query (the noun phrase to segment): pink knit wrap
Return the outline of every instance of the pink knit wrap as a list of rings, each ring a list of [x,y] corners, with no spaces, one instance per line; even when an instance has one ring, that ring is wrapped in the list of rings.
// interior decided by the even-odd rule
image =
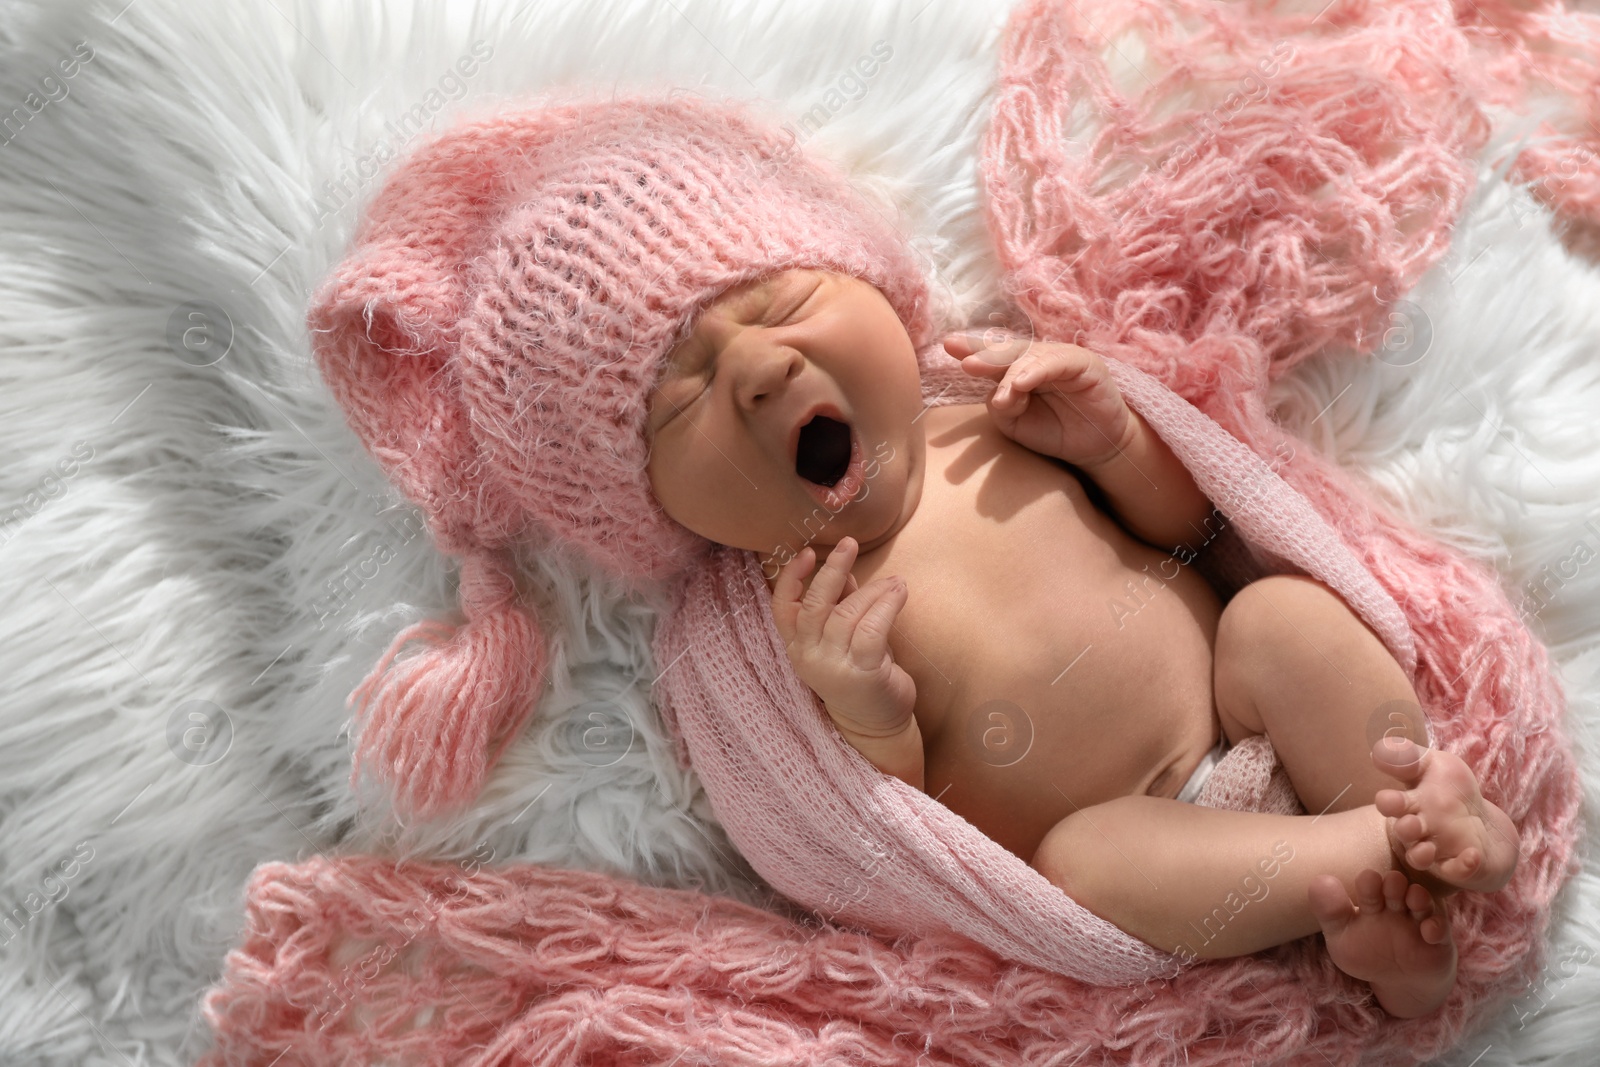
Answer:
[[[1298,569],[1328,582],[1376,630],[1410,676],[1438,745],[1461,756],[1522,833],[1520,864],[1503,892],[1452,897],[1459,982],[1439,1011],[1414,1020],[1393,1020],[1309,938],[1250,956],[1186,966],[1095,918],[933,799],[874,769],[836,734],[785,661],[754,554],[720,548],[666,591],[655,640],[660,710],[733,841],[780,893],[849,929],[592,874],[517,865],[461,877],[449,868],[352,857],[262,866],[251,881],[247,930],[205,1008],[218,1042],[205,1064],[459,1063],[1044,1064],[1414,1063],[1450,1048],[1470,1022],[1526,988],[1541,968],[1553,897],[1574,871],[1580,795],[1575,762],[1562,731],[1563,698],[1545,650],[1521,622],[1492,571],[1411,528],[1370,499],[1344,470],[1281,430],[1264,406],[1268,382],[1328,344],[1370,352],[1387,305],[1443,255],[1488,128],[1478,103],[1505,95],[1483,83],[1511,43],[1462,26],[1446,3],[1342,3],[1298,16],[1202,0],[1029,0],[1008,23],[982,170],[989,222],[1009,293],[1037,337],[1075,341],[1105,355],[1119,386],[1229,519],[1229,530],[1196,561],[1224,591],[1260,573]],[[1234,748],[1207,784],[1202,802],[1285,811],[1290,800],[1264,741]],[[930,403],[972,402],[989,389],[929,348],[918,352]],[[1578,176],[1552,201],[1577,213],[1600,178]],[[1574,86],[1595,66],[1592,50],[1568,66]],[[1090,132],[1064,138],[1063,123],[1075,113]],[[1545,6],[1590,30],[1597,20]]]

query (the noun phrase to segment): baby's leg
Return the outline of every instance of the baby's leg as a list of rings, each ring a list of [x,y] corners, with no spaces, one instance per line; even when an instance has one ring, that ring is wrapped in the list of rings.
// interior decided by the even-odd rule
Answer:
[[[1403,671],[1374,633],[1326,585],[1304,576],[1276,575],[1249,584],[1230,601],[1219,620],[1214,657],[1214,693],[1219,719],[1232,742],[1255,733],[1266,733],[1307,810],[1314,814],[1376,803],[1387,815],[1402,816],[1390,824],[1391,840],[1409,877],[1442,898],[1460,888],[1493,892],[1509,881],[1518,853],[1517,830],[1507,815],[1480,795],[1473,772],[1454,754],[1426,748],[1420,709]]]
[[[1210,958],[1240,956],[1316,933],[1321,929],[1308,901],[1308,888],[1317,875],[1332,874],[1353,891],[1358,873],[1369,868],[1385,872],[1397,868],[1381,814],[1373,805],[1320,816],[1288,816],[1205,807],[1136,793],[1079,810],[1055,825],[1042,840],[1030,864],[1084,907],[1126,931],[1164,950]]]
[[[1420,745],[1427,744],[1414,691],[1404,672],[1380,640],[1337,594],[1316,579],[1295,575],[1274,575],[1246,585],[1228,602],[1219,620],[1214,651],[1213,688],[1218,717],[1231,744],[1257,734],[1267,734],[1306,810],[1313,815],[1375,804],[1376,792],[1395,788],[1397,780],[1377,769],[1370,754],[1375,740],[1385,731],[1401,733]]]
[[[1218,623],[1213,686],[1219,718],[1231,740],[1265,732],[1308,811],[1342,811],[1371,802],[1384,818],[1395,870],[1374,867],[1359,872],[1354,894],[1342,871],[1316,876],[1306,888],[1332,959],[1346,973],[1368,980],[1386,1011],[1408,1017],[1429,1012],[1443,1000],[1454,979],[1455,955],[1444,898],[1458,888],[1494,891],[1508,882],[1518,854],[1516,827],[1500,809],[1482,797],[1469,767],[1452,753],[1427,748],[1420,708],[1405,674],[1373,631],[1328,586],[1308,577],[1279,575],[1250,584],[1233,597]]]
[[[1385,816],[1373,805],[1320,815],[1288,816],[1210,808],[1137,793],[1079,810],[1050,829],[1033,858],[1032,866],[1089,911],[1156,947],[1185,956],[1217,958],[1247,954],[1338,926],[1335,939],[1348,930],[1352,971],[1360,968],[1386,1010],[1407,1017],[1424,1014],[1441,1004],[1454,982],[1456,953],[1443,908],[1419,887],[1407,897],[1410,884],[1401,873],[1389,878],[1388,890],[1406,884],[1398,899],[1406,909],[1389,913],[1383,901],[1357,915],[1341,912],[1340,889],[1369,906],[1372,871],[1385,878],[1400,868],[1385,831]],[[1422,923],[1429,922],[1430,937],[1423,937]]]

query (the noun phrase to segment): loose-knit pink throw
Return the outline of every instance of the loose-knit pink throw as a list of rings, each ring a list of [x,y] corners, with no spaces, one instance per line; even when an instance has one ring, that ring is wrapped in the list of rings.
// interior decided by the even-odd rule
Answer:
[[[1102,353],[1130,402],[1171,445],[1230,523],[1197,564],[1226,592],[1259,573],[1298,569],[1327,581],[1370,623],[1412,678],[1437,744],[1460,755],[1522,832],[1520,865],[1504,892],[1452,898],[1459,982],[1442,1009],[1418,1020],[1392,1020],[1308,938],[1261,954],[1186,966],[1095,918],[930,797],[876,771],[840,739],[786,663],[754,555],[725,549],[668,595],[683,604],[656,632],[657,696],[731,839],[776,889],[802,905],[884,934],[804,925],[728,902],[575,872],[516,865],[460,878],[451,868],[354,857],[262,866],[250,883],[247,933],[205,1006],[218,1040],[206,1063],[631,1063],[704,1062],[749,1064],[1290,1063],[1417,1062],[1451,1047],[1472,1018],[1517,994],[1539,973],[1554,894],[1574,871],[1579,788],[1561,723],[1564,704],[1545,651],[1520,621],[1491,571],[1410,528],[1367,497],[1349,475],[1274,424],[1263,401],[1269,380],[1328,344],[1371,351],[1389,303],[1443,255],[1488,128],[1478,103],[1495,98],[1482,80],[1508,39],[1463,31],[1446,3],[1345,4],[1288,16],[1249,3],[1025,2],[1009,21],[982,168],[988,215],[1008,291],[1038,337],[1075,341]],[[1284,782],[1263,742],[1230,751],[1200,800],[1284,811]],[[987,390],[933,350],[919,353],[930,403],[970,402]]]
[[[1530,194],[1566,218],[1600,228],[1600,17],[1568,10],[1566,3],[1501,0],[1457,0],[1454,6],[1467,39],[1483,42],[1483,99],[1521,109],[1535,102],[1551,116],[1538,124],[1510,170],[1513,178],[1529,183]]]

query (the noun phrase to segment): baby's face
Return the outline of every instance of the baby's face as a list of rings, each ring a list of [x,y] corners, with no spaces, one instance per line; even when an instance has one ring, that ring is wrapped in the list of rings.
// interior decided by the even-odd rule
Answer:
[[[792,269],[726,291],[701,316],[692,335],[672,352],[661,382],[650,397],[648,473],[655,495],[671,518],[717,543],[774,556],[781,563],[809,542],[821,559],[844,535],[854,536],[867,552],[896,532],[910,516],[920,495],[924,448],[920,378],[912,342],[887,299],[873,285],[850,276],[812,269]],[[860,485],[849,502],[841,502],[826,485],[831,481],[841,490]],[[811,422],[821,408],[828,417]]]

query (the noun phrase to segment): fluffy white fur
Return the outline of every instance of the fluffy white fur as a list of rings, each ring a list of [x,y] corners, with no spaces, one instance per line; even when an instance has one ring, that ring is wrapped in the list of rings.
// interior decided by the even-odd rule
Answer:
[[[552,690],[478,806],[449,825],[404,827],[360,813],[348,788],[347,695],[403,624],[453,609],[453,572],[348,429],[311,364],[302,311],[378,183],[355,168],[381,142],[401,147],[385,124],[423,103],[433,124],[550,87],[666,85],[764,98],[779,117],[807,112],[881,39],[894,51],[879,73],[804,143],[853,167],[917,235],[948,327],[980,319],[996,305],[996,270],[980,217],[975,167],[1000,27],[1008,7],[974,0],[874,4],[617,0],[440,7],[422,1],[333,13],[307,3],[35,2],[9,4],[0,31],[0,115],[21,105],[84,39],[94,53],[0,152],[0,445],[0,516],[25,503],[30,516],[0,535],[0,659],[8,696],[0,716],[0,911],[55,896],[0,953],[0,1063],[188,1064],[208,1042],[196,1006],[238,933],[243,882],[257,863],[343,849],[589,867],[761,901],[763,893],[715,825],[692,777],[677,773],[649,702],[651,617],[564,558],[529,559],[530,583],[559,622]],[[1336,358],[1309,362],[1275,388],[1283,421],[1362,476],[1380,497],[1451,544],[1495,566],[1513,591],[1569,555],[1600,494],[1600,276],[1553,237],[1547,215],[1489,172],[1450,256],[1410,297],[1432,325],[1431,349],[1406,369]],[[1600,963],[1600,868],[1591,860],[1566,894],[1545,980],[1452,1055],[1451,1064],[1588,1063]],[[1568,580],[1535,621],[1566,676],[1591,802],[1600,783],[1600,756],[1586,731],[1599,716],[1600,563]],[[175,308],[202,299],[223,307],[232,323],[232,349],[211,367],[184,362],[166,340]],[[234,732],[225,757],[204,767],[179,761],[167,743],[168,719],[191,699],[223,708]],[[585,763],[579,733],[596,727],[633,740],[615,765]],[[494,50],[458,93],[444,75],[480,41]]]

